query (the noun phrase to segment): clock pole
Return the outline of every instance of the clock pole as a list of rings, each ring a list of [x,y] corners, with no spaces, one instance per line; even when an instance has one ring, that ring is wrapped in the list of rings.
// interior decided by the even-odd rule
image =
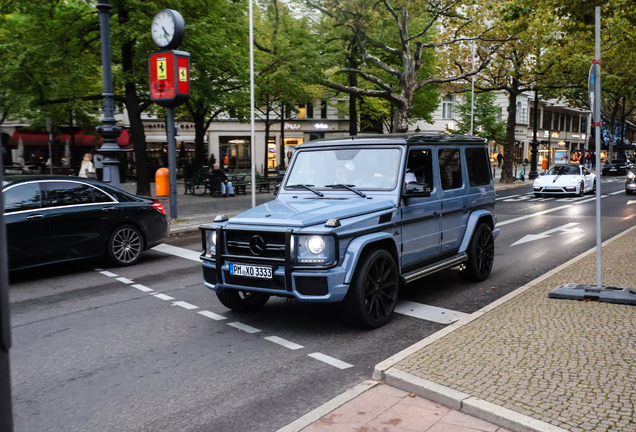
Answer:
[[[115,187],[120,188],[119,164],[118,155],[120,149],[116,142],[122,131],[116,124],[116,120],[114,117],[114,100],[112,79],[111,58],[110,27],[109,21],[111,6],[108,0],[99,0],[96,6],[100,14],[100,28],[102,57],[103,79],[103,114],[102,121],[103,125],[97,128],[98,133],[103,137],[103,145],[98,151],[104,155],[104,160],[103,181],[110,184]]]

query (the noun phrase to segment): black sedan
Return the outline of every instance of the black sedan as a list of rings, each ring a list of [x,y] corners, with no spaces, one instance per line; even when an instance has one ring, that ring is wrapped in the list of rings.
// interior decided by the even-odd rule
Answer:
[[[140,258],[142,252],[164,242],[169,237],[169,222],[162,204],[153,199],[135,196],[96,180],[76,177],[50,176],[22,176],[5,176],[2,186],[8,243],[9,266],[10,270],[79,259],[107,256],[115,265],[124,266],[135,264]]]
[[[625,159],[612,159],[604,165],[602,169],[602,176],[617,175],[626,175],[632,166],[631,162]]]

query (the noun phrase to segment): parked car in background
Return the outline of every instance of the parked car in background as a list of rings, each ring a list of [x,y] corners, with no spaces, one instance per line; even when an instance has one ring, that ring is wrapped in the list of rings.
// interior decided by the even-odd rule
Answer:
[[[627,173],[633,166],[631,162],[625,159],[611,159],[603,166],[602,171],[602,176],[621,175],[626,175]]]
[[[596,193],[596,175],[591,172],[581,165],[575,164],[570,165],[553,165],[546,173],[541,175],[534,180],[533,190],[536,197],[541,197],[545,195],[555,195],[570,194],[582,196],[586,193]]]
[[[2,186],[4,212],[8,242],[9,269],[13,270],[66,261],[105,256],[115,265],[124,266],[135,264],[141,257],[142,252],[164,242],[169,237],[169,222],[162,204],[153,199],[135,196],[96,180],[64,176],[21,176],[5,176]]]
[[[239,311],[253,311],[263,306],[272,295],[319,303],[339,303],[343,317],[362,327],[377,328],[389,322],[396,305],[399,287],[438,271],[451,268],[468,281],[483,281],[489,277],[494,263],[495,239],[499,231],[495,226],[495,194],[485,139],[459,135],[400,134],[350,137],[345,139],[311,141],[297,147],[275,200],[249,210],[230,219],[219,214],[212,225],[204,227],[202,261],[204,285],[214,291],[224,306]]]
[[[626,176],[625,183],[625,191],[627,195],[636,194],[636,175],[635,170],[629,170]]]

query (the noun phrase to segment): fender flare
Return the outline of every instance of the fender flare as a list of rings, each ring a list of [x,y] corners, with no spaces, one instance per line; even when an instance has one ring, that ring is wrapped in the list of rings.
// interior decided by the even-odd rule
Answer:
[[[352,279],[360,257],[364,248],[368,245],[376,242],[390,240],[394,245],[397,252],[397,245],[395,244],[395,240],[392,234],[385,232],[379,232],[375,233],[369,234],[357,238],[350,242],[345,253],[342,267],[345,271],[345,275],[344,284],[350,284]],[[399,261],[395,263],[399,266]]]
[[[459,249],[458,253],[466,252],[472,238],[472,236],[479,221],[485,218],[490,225],[493,230],[494,228],[494,219],[492,213],[486,210],[478,210],[473,212],[472,212],[470,216],[466,226],[466,230]]]

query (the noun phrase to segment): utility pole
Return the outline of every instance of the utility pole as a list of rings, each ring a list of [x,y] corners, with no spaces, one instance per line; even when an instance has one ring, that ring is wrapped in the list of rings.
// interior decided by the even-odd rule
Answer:
[[[539,102],[538,89],[535,89],[534,105],[533,132],[533,139],[531,143],[531,170],[529,174],[529,179],[532,180],[536,179],[539,175],[537,171],[537,164],[538,142],[537,138],[538,110]]]
[[[119,188],[120,186],[119,165],[118,154],[120,150],[116,142],[122,131],[120,127],[116,126],[116,120],[114,117],[114,99],[112,78],[111,57],[110,26],[109,22],[111,6],[108,0],[99,0],[96,6],[100,14],[100,27],[103,75],[103,112],[102,123],[104,124],[96,129],[103,139],[103,146],[97,151],[104,155],[103,182],[108,183],[112,186]]]

